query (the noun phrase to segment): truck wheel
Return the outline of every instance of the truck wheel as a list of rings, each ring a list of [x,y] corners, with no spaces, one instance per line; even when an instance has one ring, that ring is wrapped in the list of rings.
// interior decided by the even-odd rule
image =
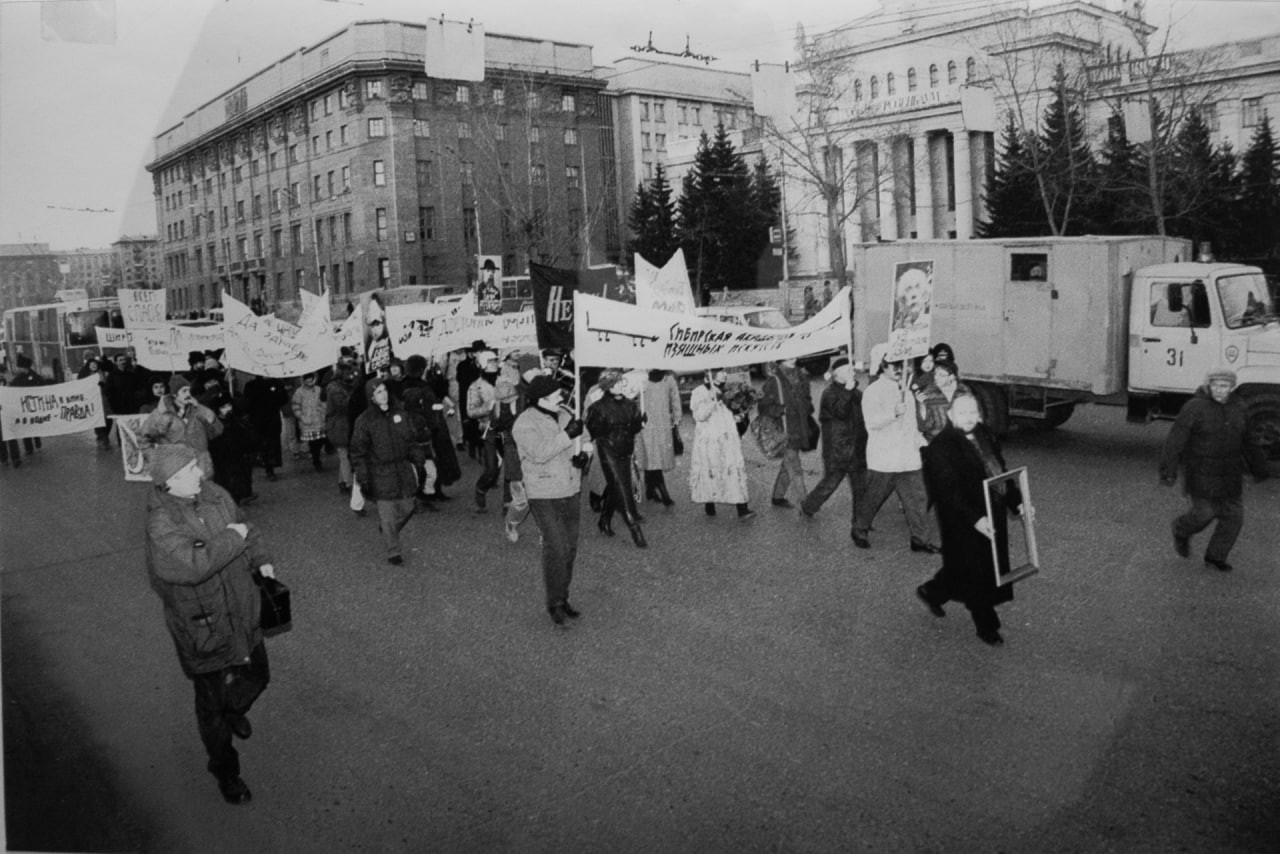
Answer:
[[[1280,462],[1280,394],[1266,392],[1258,394],[1250,395],[1245,399],[1248,410],[1247,439],[1263,451],[1271,469],[1274,471]]]
[[[1074,413],[1075,403],[1070,403],[1049,407],[1046,412],[1046,416],[1043,420],[1045,427],[1049,429],[1053,429],[1058,427],[1067,422]]]
[[[1003,436],[1008,433],[1010,424],[1006,392],[1002,387],[988,383],[975,382],[969,384],[978,403],[983,421],[992,432],[999,436]]]

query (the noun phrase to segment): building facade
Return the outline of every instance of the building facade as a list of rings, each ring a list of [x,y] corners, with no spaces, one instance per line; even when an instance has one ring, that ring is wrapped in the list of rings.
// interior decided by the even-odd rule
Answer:
[[[63,278],[57,255],[51,251],[46,243],[22,243],[18,244],[0,244],[0,310],[7,310],[18,307],[53,302],[57,291],[63,288]]]
[[[58,253],[57,260],[63,273],[62,289],[83,290],[89,297],[99,297],[110,293],[109,289],[113,286],[113,274],[115,270],[116,258],[113,249],[104,249],[80,248]]]
[[[299,289],[330,292],[333,303],[344,306],[351,295],[374,288],[420,284],[468,285],[475,277],[477,255],[501,255],[508,276],[524,271],[530,259],[574,268],[619,259],[620,240],[612,116],[587,46],[485,34],[485,78],[482,83],[428,78],[424,67],[425,25],[378,21],[354,23],[314,46],[301,49],[195,110],[156,138],[156,159],[149,166],[155,189],[162,269],[172,313],[183,314],[219,304],[221,292],[288,313],[297,309]]]
[[[113,268],[112,275],[112,284],[115,288],[138,289],[152,289],[161,286],[159,241],[153,236],[125,236],[112,243]]]

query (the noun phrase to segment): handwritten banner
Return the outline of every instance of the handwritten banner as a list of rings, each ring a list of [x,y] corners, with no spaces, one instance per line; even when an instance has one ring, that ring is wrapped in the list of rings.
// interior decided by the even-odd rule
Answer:
[[[637,306],[647,309],[693,315],[696,311],[683,250],[678,248],[670,260],[661,268],[656,267],[637,254],[635,258],[635,302]]]
[[[696,316],[651,310],[579,293],[575,294],[574,322],[575,356],[581,366],[663,369],[686,372],[740,366],[806,356],[848,346],[850,327],[850,289],[844,288],[823,311],[799,326],[780,330],[742,326]]]
[[[167,307],[166,290],[126,289],[117,290],[123,321],[127,329],[150,327],[167,323]]]
[[[258,317],[244,304],[224,291],[222,298],[224,314],[225,350],[225,364],[232,368],[259,376],[274,378],[290,378],[318,371],[333,365],[338,355],[337,339],[328,325],[327,309],[304,329],[275,318]]]
[[[223,349],[226,344],[222,325],[190,326],[168,323],[149,328],[137,328],[130,330],[96,328],[99,347],[134,347],[135,361],[149,370],[179,372],[188,370],[188,353],[195,350],[203,351]]]
[[[89,377],[61,384],[30,387],[0,387],[0,429],[6,439],[53,436],[80,432],[105,425],[104,409],[97,376]]]
[[[149,461],[143,447],[148,443],[140,438],[142,426],[149,416],[146,412],[141,414],[119,415],[110,416],[115,423],[121,450],[125,481],[150,481]]]
[[[460,308],[458,304],[417,303],[387,307],[386,313],[392,349],[397,357],[403,359],[415,354],[430,358],[441,358],[445,353],[469,347],[474,340],[483,339],[489,348],[495,350],[536,349],[538,345],[533,310],[495,315],[475,314]]]

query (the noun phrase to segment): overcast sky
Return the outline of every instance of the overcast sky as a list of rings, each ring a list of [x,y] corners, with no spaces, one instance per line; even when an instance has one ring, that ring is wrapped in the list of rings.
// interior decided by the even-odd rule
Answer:
[[[596,64],[608,64],[652,36],[655,47],[674,52],[684,49],[687,34],[691,51],[718,57],[715,68],[745,72],[753,59],[776,62],[790,59],[797,22],[812,33],[837,27],[880,6],[875,0],[491,0],[339,0],[117,0],[116,43],[106,46],[42,40],[38,0],[0,0],[0,243],[45,242],[55,249],[108,246],[123,234],[155,233],[154,202],[144,164],[153,158],[152,138],[160,127],[297,48],[311,45],[355,19],[423,20],[428,15],[481,22],[487,31],[590,44]],[[1149,0],[1148,21],[1171,28],[1181,45],[1192,46],[1280,31],[1280,0]],[[918,7],[956,5],[966,0],[915,0]]]

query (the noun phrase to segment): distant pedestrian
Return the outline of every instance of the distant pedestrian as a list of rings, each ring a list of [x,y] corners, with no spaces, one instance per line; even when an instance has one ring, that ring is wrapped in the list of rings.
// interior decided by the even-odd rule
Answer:
[[[340,363],[333,378],[325,388],[325,432],[326,436],[335,449],[339,464],[338,480],[339,492],[344,495],[350,490],[353,479],[349,451],[351,423],[348,412],[348,407],[354,384],[355,370],[352,366]]]
[[[475,426],[483,469],[475,485],[474,498],[476,512],[484,512],[486,508],[486,493],[499,483],[500,469],[500,437],[489,428],[496,398],[496,383],[499,369],[497,353],[485,350],[472,354],[481,372],[468,387],[466,398],[466,414]]]
[[[212,402],[214,411],[222,425],[221,433],[210,441],[209,448],[214,467],[213,477],[216,483],[226,489],[238,505],[247,504],[256,498],[252,486],[253,459],[260,445],[260,439],[253,430],[241,400],[234,403],[231,397],[224,393]]]
[[[794,358],[773,363],[770,376],[764,384],[762,397],[758,404],[759,417],[772,418],[780,424],[787,438],[773,487],[771,504],[778,507],[793,508],[807,496],[807,488],[799,454],[809,448],[811,437],[809,432],[813,406],[807,381],[799,375]],[[795,505],[787,497],[789,492],[796,497]]]
[[[326,409],[321,390],[317,383],[317,374],[309,373],[302,376],[302,384],[294,391],[291,402],[292,412],[297,423],[301,441],[306,443],[315,471],[323,471],[322,455],[325,442]]]
[[[745,427],[746,413],[733,413],[723,400],[728,378],[724,371],[707,372],[704,383],[694,388],[691,394],[690,407],[695,426],[694,437],[691,444],[689,482],[691,498],[695,503],[702,503],[706,516],[716,516],[716,503],[735,504],[739,520],[748,522],[757,515],[749,508],[748,480],[740,437]]]
[[[857,386],[853,367],[847,358],[838,358],[832,366],[830,383],[820,399],[819,416],[822,432],[822,451],[824,476],[799,505],[802,515],[813,517],[841,483],[847,479],[850,486],[851,508],[851,528],[864,492],[867,467],[866,451],[867,433],[861,409],[862,396]]]
[[[32,359],[24,353],[20,353],[16,356],[13,377],[9,384],[13,387],[33,387],[47,384],[46,380],[34,370]],[[28,457],[36,451],[42,449],[42,439],[38,437],[24,437],[22,441],[23,449]]]
[[[274,569],[257,529],[244,521],[233,499],[223,488],[205,479],[194,451],[182,444],[157,447],[149,460],[154,489],[147,504],[146,559],[151,586],[163,601],[166,622],[183,671],[193,684],[198,729],[208,757],[207,769],[215,776],[224,799],[232,805],[251,801],[251,791],[240,776],[240,760],[231,738],[249,739],[253,730],[246,715],[270,680],[269,664],[260,624],[260,596],[251,574],[255,569],[265,577],[274,577]]]
[[[833,298],[832,286],[830,280],[825,280],[823,285],[822,298],[822,306],[824,307],[830,304]]]
[[[644,383],[642,410],[645,416],[644,426],[636,444],[635,458],[644,474],[646,497],[669,507],[675,503],[669,493],[665,480],[665,472],[675,470],[674,438],[683,413],[678,384],[670,371],[650,370]]]
[[[808,320],[817,314],[821,307],[812,285],[805,285],[803,293],[803,319]]]
[[[256,376],[245,385],[244,391],[248,413],[254,428],[262,440],[261,457],[268,481],[275,481],[277,477],[275,470],[282,466],[282,407],[289,405],[289,395],[282,381],[274,378]]]
[[[1250,442],[1247,432],[1247,409],[1243,401],[1233,393],[1237,378],[1233,370],[1220,368],[1209,372],[1203,385],[1181,409],[1167,437],[1160,465],[1161,480],[1167,485],[1175,485],[1180,466],[1184,475],[1184,489],[1190,500],[1190,509],[1173,521],[1174,550],[1182,557],[1190,556],[1190,538],[1216,519],[1217,524],[1204,552],[1205,565],[1221,571],[1230,571],[1229,554],[1243,526],[1243,473],[1247,466],[1257,482],[1267,478],[1266,460],[1261,449]]]
[[[420,466],[426,459],[416,439],[409,416],[398,402],[392,400],[384,378],[368,380],[365,387],[369,405],[354,423],[350,448],[355,477],[363,497],[375,501],[388,562],[396,566],[404,563],[399,534],[415,510],[414,497],[419,487],[414,466]]]

